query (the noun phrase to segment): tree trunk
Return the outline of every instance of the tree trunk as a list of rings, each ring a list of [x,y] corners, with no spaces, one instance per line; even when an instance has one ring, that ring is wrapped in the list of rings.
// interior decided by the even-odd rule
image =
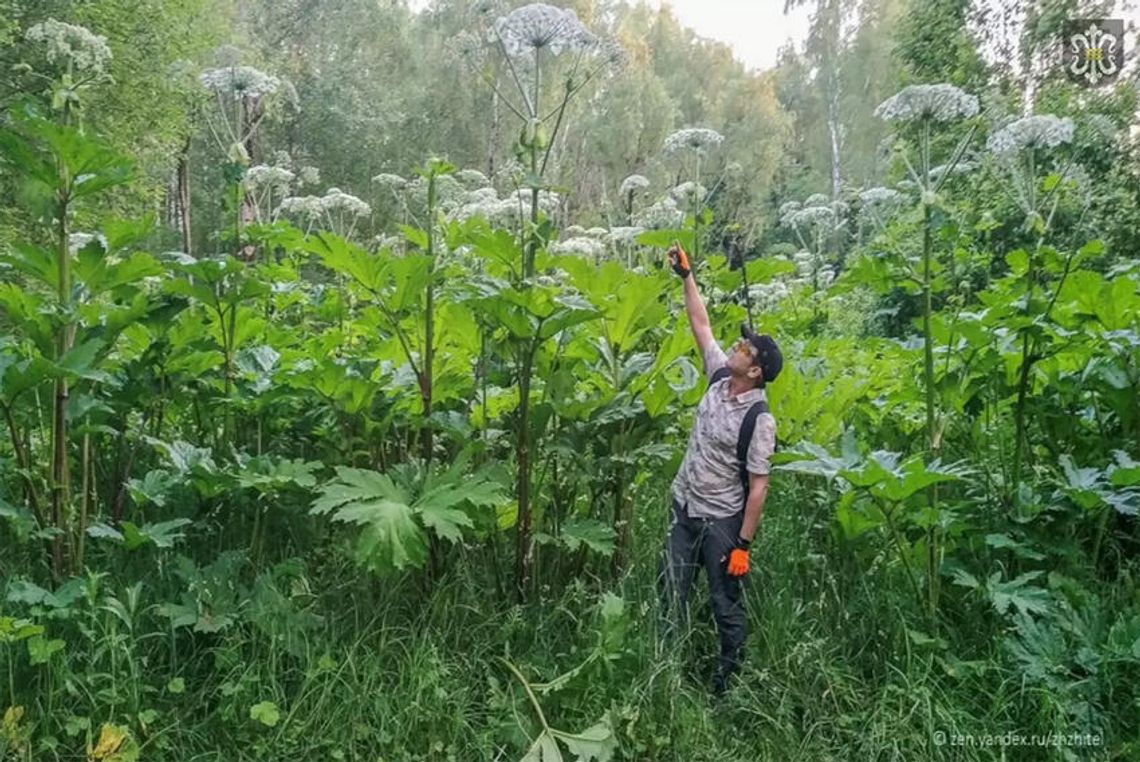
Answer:
[[[831,153],[831,197],[833,201],[840,199],[841,189],[840,146],[841,138],[840,134],[841,126],[839,122],[839,90],[838,83],[834,82],[828,94],[828,118],[827,116]]]
[[[191,210],[189,162],[190,138],[187,137],[178,158],[175,194],[175,206],[178,225],[182,241],[182,251],[187,254],[191,254]]]

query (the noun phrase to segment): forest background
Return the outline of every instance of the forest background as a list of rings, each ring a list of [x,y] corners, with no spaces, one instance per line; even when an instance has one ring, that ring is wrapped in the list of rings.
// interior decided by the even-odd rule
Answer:
[[[433,1],[420,13],[388,0],[0,0],[0,410],[0,759],[666,760],[783,759],[1134,759],[1140,752],[1140,294],[1136,72],[1095,88],[1070,81],[1057,61],[1066,19],[1112,16],[1110,5],[1066,0],[812,2],[808,39],[781,50],[774,69],[748,72],[724,44],[697,37],[668,10],[603,0],[557,3],[575,15],[514,3]],[[704,384],[665,247],[684,242],[722,342],[747,321],[781,341],[788,365],[768,391],[781,442],[749,581],[750,653],[735,690],[715,704],[706,689],[715,640],[707,607],[696,603],[691,637],[667,646],[658,637],[657,565],[675,473]]]

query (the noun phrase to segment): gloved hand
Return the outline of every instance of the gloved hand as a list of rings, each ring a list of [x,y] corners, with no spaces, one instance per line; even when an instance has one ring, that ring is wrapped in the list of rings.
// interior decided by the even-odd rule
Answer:
[[[678,242],[674,242],[667,252],[673,270],[683,279],[689,277],[691,273],[690,265],[686,254]]]
[[[742,539],[738,539],[738,546],[730,551],[728,558],[727,573],[731,576],[738,577],[747,574],[749,570],[749,555],[748,542]]]

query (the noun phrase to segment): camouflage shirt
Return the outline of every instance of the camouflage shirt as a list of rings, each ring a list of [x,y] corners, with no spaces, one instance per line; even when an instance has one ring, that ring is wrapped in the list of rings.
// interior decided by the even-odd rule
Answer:
[[[729,378],[711,384],[699,404],[686,454],[672,485],[673,497],[683,506],[688,503],[688,516],[704,518],[721,518],[734,515],[744,508],[744,491],[740,479],[736,450],[738,436],[745,413],[755,402],[766,399],[763,389],[754,389],[735,395],[729,392]],[[762,413],[757,419],[747,458],[747,469],[751,474],[766,475],[770,469],[769,459],[775,448],[776,422],[771,413]],[[709,378],[726,363],[727,355],[715,342],[704,353],[705,371]]]

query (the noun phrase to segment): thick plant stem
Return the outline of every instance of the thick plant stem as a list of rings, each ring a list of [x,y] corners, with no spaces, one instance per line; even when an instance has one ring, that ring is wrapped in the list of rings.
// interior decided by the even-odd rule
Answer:
[[[53,574],[58,578],[64,574],[65,557],[64,538],[68,536],[64,515],[69,502],[69,473],[67,455],[67,411],[69,399],[69,384],[65,376],[55,380],[52,438],[53,443],[51,514],[52,527],[60,531],[52,540],[52,562]],[[64,322],[58,329],[56,348],[58,361],[70,351],[74,338],[74,329],[70,314],[71,279],[69,233],[67,221],[69,211],[67,198],[61,190],[58,208],[58,299]],[[61,169],[60,184],[66,187],[69,183],[65,170]]]
[[[924,342],[924,378],[927,434],[928,449],[932,452],[936,449],[934,380],[934,366],[931,323],[932,307],[931,259],[930,208],[929,204],[923,204],[923,320]]]
[[[529,684],[518,669],[506,659],[499,657],[499,661],[501,662],[508,668],[523,687],[528,697],[545,732],[550,731],[550,726],[534,693]]]
[[[23,444],[18,427],[13,416],[11,407],[7,405],[0,405],[3,409],[14,451],[17,466],[24,478],[27,503],[38,523],[42,526],[44,519],[38,495],[36,494],[35,482],[31,475],[29,458]]]
[[[421,455],[426,467],[431,465],[433,446],[433,435],[431,423],[432,403],[434,340],[434,288],[432,280],[434,276],[434,221],[436,186],[436,176],[434,170],[428,175],[427,254],[429,258],[428,269],[428,282],[426,288],[425,340],[424,359],[420,382],[423,411],[423,424],[421,444],[422,450]]]
[[[922,603],[922,592],[906,554],[906,546],[892,518],[891,511],[886,509],[880,503],[880,508],[883,513],[893,540],[916,598],[916,601],[921,607]]]
[[[516,539],[516,591],[520,601],[525,600],[530,581],[533,560],[531,531],[532,515],[530,500],[529,443],[529,396],[534,350],[534,346],[532,342],[526,350],[520,373],[519,426],[516,447],[518,512]]]
[[[931,270],[932,248],[930,225],[930,204],[923,203],[923,321],[924,343],[924,379],[926,412],[927,444],[930,457],[934,457],[939,447],[935,411],[933,342],[931,322],[932,316],[932,279]],[[927,602],[930,614],[934,613],[938,598],[939,539],[937,522],[927,531]],[[928,505],[933,512],[937,512],[937,494],[935,485],[931,485],[927,490]]]
[[[1020,512],[1020,501],[1019,497],[1024,450],[1027,443],[1026,420],[1026,408],[1030,386],[1030,378],[1032,367],[1036,360],[1034,343],[1027,331],[1022,336],[1022,353],[1018,384],[1018,391],[1014,414],[1015,420],[1015,436],[1010,485],[1012,505]],[[1026,285],[1025,314],[1028,319],[1032,314],[1033,295],[1036,276],[1036,265],[1043,241],[1042,236],[1037,242],[1029,258],[1025,279]]]
[[[80,514],[75,539],[76,546],[75,559],[75,566],[77,570],[82,570],[85,550],[85,538],[90,508],[91,489],[93,484],[92,463],[90,445],[90,432],[84,432],[83,439],[81,469],[81,475],[82,491],[80,501]],[[90,427],[89,417],[86,422],[86,426]]]
[[[1023,454],[1025,438],[1025,411],[1027,399],[1031,366],[1030,339],[1027,333],[1022,336],[1022,353],[1018,384],[1018,390],[1014,413],[1015,421],[1015,436],[1010,484],[1011,492],[1011,500],[1016,508],[1020,509],[1020,501],[1019,497]]]

